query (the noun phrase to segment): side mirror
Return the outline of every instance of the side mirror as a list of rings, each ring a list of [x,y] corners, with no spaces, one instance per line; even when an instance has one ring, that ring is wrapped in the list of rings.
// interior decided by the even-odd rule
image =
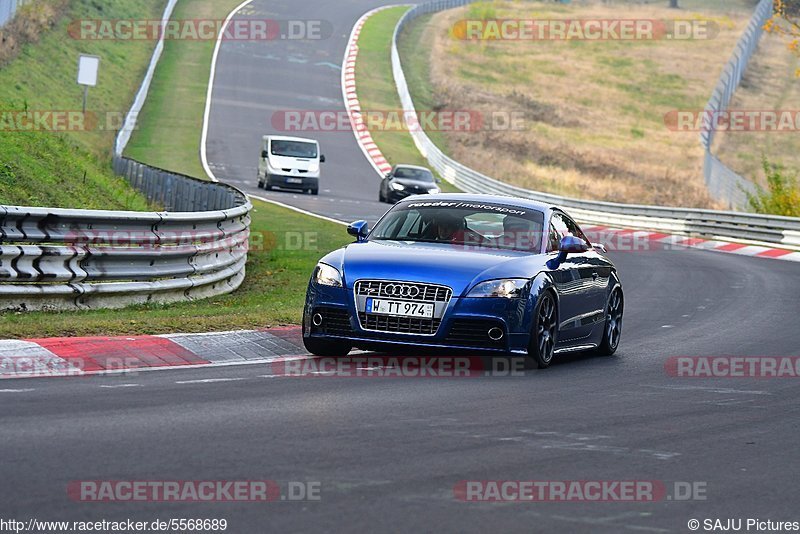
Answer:
[[[389,172],[385,174],[385,178],[390,179],[391,179],[392,175],[392,172]]]
[[[359,242],[363,241],[367,236],[369,232],[369,227],[367,221],[361,220],[352,223],[348,226],[347,230],[348,234],[356,237]]]
[[[436,184],[440,184],[442,183],[442,179],[437,177],[435,178],[435,182]]]
[[[261,155],[262,158],[268,158],[269,156],[269,154],[267,150],[262,150]]]
[[[323,163],[326,161],[325,155],[320,155],[320,162]]]
[[[558,265],[564,262],[569,254],[583,253],[589,250],[589,248],[583,240],[574,236],[566,236],[561,239],[559,247],[559,254],[557,258],[548,262],[549,267],[554,268]]]

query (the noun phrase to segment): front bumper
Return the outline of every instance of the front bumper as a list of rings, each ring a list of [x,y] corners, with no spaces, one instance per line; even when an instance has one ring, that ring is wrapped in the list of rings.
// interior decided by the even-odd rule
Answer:
[[[363,327],[364,313],[359,317],[352,288],[334,288],[316,285],[311,281],[307,294],[303,330],[304,336],[311,337],[346,339],[356,347],[371,350],[383,348],[422,348],[505,353],[526,353],[530,337],[531,303],[526,299],[451,297],[435,333],[422,335],[411,333],[368,330]],[[489,336],[489,329],[498,328],[502,331],[502,339],[494,339]],[[321,324],[315,325],[312,319],[318,313],[322,318]]]
[[[267,185],[273,187],[278,187],[286,189],[299,189],[303,190],[310,189],[318,189],[319,181],[319,177],[315,176],[294,175],[272,174],[268,174],[266,182]]]
[[[411,190],[396,190],[389,188],[388,199],[390,202],[395,203],[409,196],[416,195],[420,195],[431,194],[426,190],[417,191]]]

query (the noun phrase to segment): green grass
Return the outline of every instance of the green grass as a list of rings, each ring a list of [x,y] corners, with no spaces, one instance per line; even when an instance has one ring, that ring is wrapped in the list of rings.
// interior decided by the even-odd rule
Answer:
[[[391,39],[398,20],[408,9],[406,5],[381,11],[366,21],[359,38],[359,52],[356,68],[356,77],[359,99],[363,110],[392,111],[402,109],[392,73],[391,62]],[[425,42],[420,42],[416,37],[403,34],[400,41],[400,52],[410,89],[418,112],[438,109],[434,94],[428,81],[428,53]],[[389,131],[373,129],[370,134],[388,161],[393,165],[401,163],[428,166],[427,162],[418,151],[410,134],[406,131]],[[440,149],[445,149],[439,132],[426,132]],[[456,191],[452,185],[443,181],[441,185],[444,191]],[[418,32],[423,29],[416,26],[411,31]]]
[[[115,132],[130,104],[148,65],[154,43],[150,41],[80,40],[69,37],[68,28],[71,21],[78,19],[152,19],[160,16],[166,0],[127,0],[123,2],[98,2],[91,0],[73,0],[67,14],[36,43],[26,44],[16,58],[0,70],[0,110],[6,113],[24,111],[81,111],[82,89],[76,84],[77,58],[80,53],[93,54],[101,57],[98,85],[90,90],[87,110],[99,118],[98,126],[87,131],[61,132],[44,131],[32,132],[0,131],[0,203],[9,204],[81,208],[146,210],[148,206],[144,198],[110,170],[110,158]]]
[[[144,107],[139,116],[139,127],[132,137],[125,155],[152,165],[199,178],[206,179],[199,157],[199,151],[203,117],[211,62],[215,41],[186,41],[168,40],[161,58]],[[224,19],[241,0],[219,0],[212,2],[201,0],[179,0],[173,15],[173,19]]]

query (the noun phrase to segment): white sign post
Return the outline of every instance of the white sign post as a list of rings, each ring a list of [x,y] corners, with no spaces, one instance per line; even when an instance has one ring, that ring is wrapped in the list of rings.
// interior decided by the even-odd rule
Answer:
[[[85,114],[86,110],[88,90],[89,86],[93,87],[97,85],[97,81],[100,59],[98,56],[86,55],[80,55],[79,58],[77,83],[83,86],[84,90],[83,97],[83,113]]]

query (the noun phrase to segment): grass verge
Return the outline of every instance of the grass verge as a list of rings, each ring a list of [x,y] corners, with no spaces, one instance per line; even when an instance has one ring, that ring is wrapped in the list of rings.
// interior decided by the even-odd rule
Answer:
[[[51,29],[41,34],[38,41],[21,46],[15,58],[0,69],[0,203],[76,208],[146,210],[148,206],[144,197],[111,172],[110,157],[113,140],[148,65],[154,44],[150,41],[96,40],[74,39],[69,32],[70,22],[81,19],[99,20],[114,19],[159,19],[166,0],[129,0],[125,2],[100,3],[92,0],[72,0],[64,16],[59,18]],[[91,114],[92,120],[70,122],[73,132],[48,120],[35,131],[23,131],[22,113],[81,112],[82,90],[75,82],[78,56],[82,53],[101,56],[98,85],[90,89],[87,110]]]
[[[368,19],[362,29],[359,39],[359,53],[356,66],[357,91],[362,109],[383,112],[401,111],[402,107],[393,78],[391,63],[391,41],[394,29],[401,16],[409,9],[406,5],[381,11]],[[434,94],[427,80],[428,55],[425,49],[426,43],[412,38],[403,40],[405,44],[400,51],[408,81],[418,111],[436,110]],[[428,166],[427,162],[418,151],[410,134],[405,130],[378,129],[372,128],[370,133],[386,158],[393,165],[401,163]],[[430,137],[440,148],[445,149],[444,138],[437,132],[429,132]],[[441,185],[444,191],[457,191],[452,185],[444,181]],[[423,94],[425,98],[416,99]]]
[[[188,175],[207,179],[199,158],[199,151],[211,59],[216,42],[211,40],[167,40],[145,104],[139,116],[138,127],[126,149],[126,155],[140,161],[162,168]],[[214,2],[203,0],[179,0],[173,15],[174,20],[223,20],[242,0],[218,0]]]

